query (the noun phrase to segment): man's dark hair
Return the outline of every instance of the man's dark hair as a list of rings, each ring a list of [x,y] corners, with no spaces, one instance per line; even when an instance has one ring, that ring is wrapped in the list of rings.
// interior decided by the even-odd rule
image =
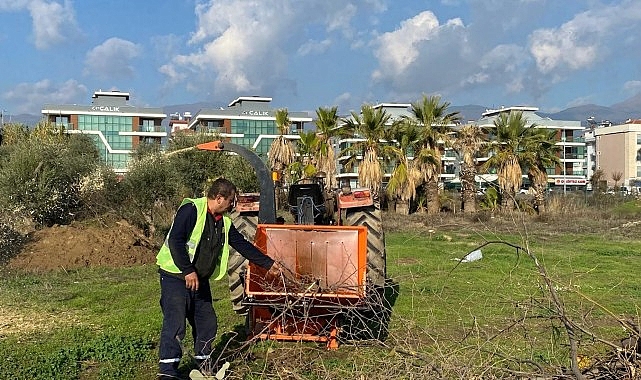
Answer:
[[[226,199],[237,192],[236,186],[230,181],[224,178],[217,178],[212,184],[207,193],[207,197],[211,199],[215,199],[219,195],[223,196]]]

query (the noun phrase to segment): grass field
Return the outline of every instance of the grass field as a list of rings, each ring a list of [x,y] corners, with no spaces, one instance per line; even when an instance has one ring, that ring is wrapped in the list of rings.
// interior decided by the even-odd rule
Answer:
[[[641,227],[634,225],[626,229],[568,230],[567,222],[532,221],[526,224],[516,221],[464,223],[445,221],[423,222],[417,219],[410,223],[404,220],[404,233],[393,227],[387,234],[388,275],[395,290],[388,338],[383,342],[371,341],[349,342],[332,352],[314,343],[257,342],[240,349],[232,362],[228,378],[260,378],[315,379],[338,378],[378,379],[463,378],[496,378],[526,374],[559,374],[570,365],[567,333],[559,319],[559,310],[552,302],[549,291],[527,251],[536,256],[545,269],[563,303],[567,317],[585,330],[578,334],[580,356],[588,363],[595,363],[613,350],[607,343],[617,343],[631,332],[619,323],[627,318],[638,323],[641,300],[641,277],[635,272],[641,265]],[[161,322],[158,276],[154,265],[124,268],[97,268],[41,274],[2,272],[0,286],[0,379],[153,379],[156,372],[158,339]],[[227,295],[226,280],[214,284],[215,307],[219,317],[218,354],[236,332],[241,332],[225,349],[232,350],[242,346],[243,318],[233,314]],[[479,261],[457,264],[457,260],[488,241],[497,241],[482,248],[483,258]],[[187,337],[184,368],[189,369],[190,341]],[[523,251],[498,241],[510,243],[530,250]]]

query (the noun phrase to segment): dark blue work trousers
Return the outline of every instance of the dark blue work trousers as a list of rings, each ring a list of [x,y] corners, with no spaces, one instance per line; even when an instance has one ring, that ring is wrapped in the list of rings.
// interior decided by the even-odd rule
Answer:
[[[182,348],[181,343],[185,336],[187,319],[191,325],[194,344],[195,359],[198,363],[208,359],[212,349],[211,345],[216,335],[217,329],[217,318],[212,303],[212,298],[209,280],[200,280],[198,291],[192,291],[186,288],[185,280],[160,273],[160,280],[161,295],[160,302],[163,315],[163,323],[161,332],[159,354],[159,374],[178,376],[178,368],[182,355]]]

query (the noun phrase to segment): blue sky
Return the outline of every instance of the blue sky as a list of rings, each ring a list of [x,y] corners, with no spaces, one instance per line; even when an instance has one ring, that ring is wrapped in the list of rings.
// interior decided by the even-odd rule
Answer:
[[[321,106],[337,106],[343,115],[365,103],[414,102],[424,94],[437,94],[453,105],[473,104],[492,107],[529,104],[549,113],[588,103],[611,106],[641,92],[641,1],[635,0],[406,0],[315,0],[297,1],[281,0],[149,1],[127,0],[0,0],[0,109],[6,114],[39,113],[44,104],[89,104],[94,90],[117,90],[131,92],[131,105],[154,107],[201,102],[224,106],[239,96],[257,95],[272,97],[274,107],[286,107],[293,111],[312,111]]]

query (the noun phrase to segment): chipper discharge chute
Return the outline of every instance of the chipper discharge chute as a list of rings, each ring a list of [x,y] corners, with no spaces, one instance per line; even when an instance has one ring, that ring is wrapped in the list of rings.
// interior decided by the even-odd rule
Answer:
[[[338,348],[337,339],[343,313],[346,309],[362,307],[366,297],[367,228],[360,226],[277,225],[276,225],[258,225],[255,243],[260,249],[292,271],[289,275],[279,278],[265,279],[265,269],[250,264],[245,277],[245,302],[249,307],[249,328],[251,335],[263,339],[325,342],[328,348]]]

